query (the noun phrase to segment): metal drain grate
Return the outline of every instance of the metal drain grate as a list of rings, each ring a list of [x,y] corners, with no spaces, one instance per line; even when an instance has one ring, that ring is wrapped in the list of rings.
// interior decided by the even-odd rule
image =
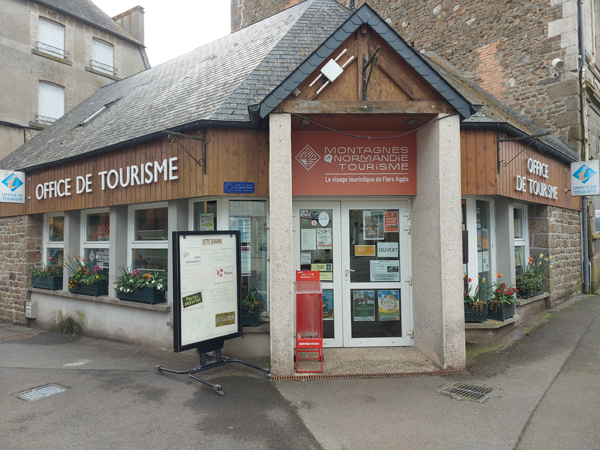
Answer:
[[[32,401],[36,400],[56,394],[70,389],[56,384],[49,384],[15,394],[16,397],[26,401]]]
[[[477,401],[481,403],[487,400],[493,389],[485,387],[479,386],[460,383],[456,383],[439,392],[441,394],[450,396],[456,399],[463,399]]]

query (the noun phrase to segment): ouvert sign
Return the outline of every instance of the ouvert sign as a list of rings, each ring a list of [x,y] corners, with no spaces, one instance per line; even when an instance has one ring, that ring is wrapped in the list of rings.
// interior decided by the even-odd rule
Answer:
[[[65,178],[38,184],[35,190],[36,197],[39,201],[58,197],[64,197],[93,192],[94,186],[99,184],[102,191],[119,187],[126,188],[130,186],[149,184],[158,182],[161,177],[166,181],[177,180],[177,165],[178,157],[173,157],[159,161],[154,161],[98,172],[95,176],[100,183],[94,183],[94,174],[76,175],[74,184],[72,178]]]

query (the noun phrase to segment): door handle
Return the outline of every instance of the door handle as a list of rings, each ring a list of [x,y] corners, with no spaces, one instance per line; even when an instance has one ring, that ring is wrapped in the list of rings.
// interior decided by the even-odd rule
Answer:
[[[349,269],[346,265],[345,268],[345,281],[348,281],[349,277],[349,275],[351,272],[355,272],[355,270],[351,269]]]

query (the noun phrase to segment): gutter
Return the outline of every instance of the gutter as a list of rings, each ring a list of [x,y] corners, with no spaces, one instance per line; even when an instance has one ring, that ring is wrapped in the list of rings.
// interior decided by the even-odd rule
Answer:
[[[469,120],[460,122],[461,129],[474,130],[494,130],[501,131],[516,137],[523,138],[521,142],[524,142],[541,153],[551,156],[566,163],[569,163],[578,161],[577,157],[568,154],[536,138],[535,138],[516,127],[506,122],[482,122],[468,121]]]
[[[116,151],[128,149],[134,146],[161,139],[164,139],[167,135],[162,131],[158,131],[150,134],[135,138],[75,156],[24,168],[17,169],[27,173],[42,169],[47,169],[69,163],[78,161]],[[223,127],[239,129],[254,129],[258,128],[250,122],[218,121],[212,120],[199,120],[175,127],[169,127],[168,130],[180,133],[205,128],[216,128]]]
[[[583,0],[577,0],[578,29],[579,53],[580,99],[580,115],[582,138],[582,161],[588,161],[588,151],[586,135],[587,135],[586,122],[586,112],[587,108],[585,96],[585,74],[586,70],[585,47],[585,40]],[[582,252],[583,260],[582,264],[583,276],[583,293],[588,295],[590,283],[590,268],[588,238],[588,200],[587,196],[582,196],[582,240],[583,247]]]

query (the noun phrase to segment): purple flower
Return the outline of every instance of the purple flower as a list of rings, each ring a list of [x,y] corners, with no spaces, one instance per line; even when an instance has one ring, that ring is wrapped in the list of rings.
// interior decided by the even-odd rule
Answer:
[[[96,271],[96,272],[100,270],[100,268],[97,264],[95,267],[94,265],[94,271]]]

